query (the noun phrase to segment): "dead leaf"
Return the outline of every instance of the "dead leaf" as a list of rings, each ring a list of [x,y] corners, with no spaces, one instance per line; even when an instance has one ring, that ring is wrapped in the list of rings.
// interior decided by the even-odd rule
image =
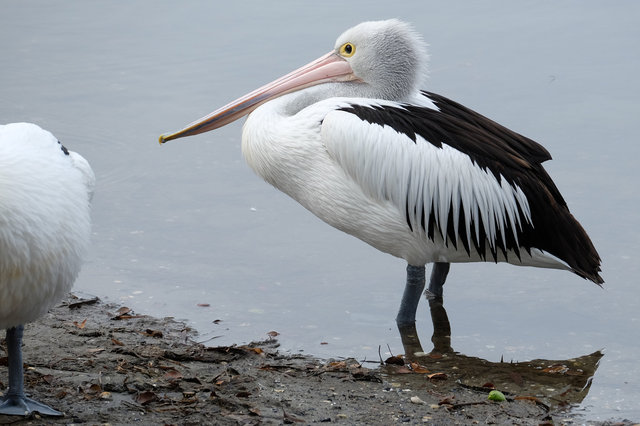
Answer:
[[[170,369],[165,372],[164,378],[169,380],[172,381],[179,380],[183,378],[183,375],[178,371],[174,369]]]
[[[120,316],[126,314],[132,311],[131,310],[131,309],[127,307],[121,307],[115,312]]]
[[[391,356],[385,360],[385,364],[389,365],[404,365],[404,361],[402,357],[398,356]]]
[[[46,382],[47,384],[51,384],[53,380],[53,375],[47,374],[42,376],[42,380]]]
[[[266,334],[273,338],[274,337],[279,336],[277,335],[281,334],[276,331],[271,331]]]
[[[217,320],[212,321],[212,323],[217,324],[218,324],[223,321],[219,319],[215,319]]]
[[[102,392],[102,389],[100,385],[98,384],[93,384],[88,387],[88,388],[85,392],[85,393],[90,394],[98,394]]]
[[[408,374],[412,373],[412,370],[404,366],[400,366],[395,369],[394,372],[398,374]]]
[[[210,307],[210,304],[206,303],[198,303],[197,306],[200,307]]]
[[[449,396],[442,399],[438,402],[438,405],[454,405],[455,403],[455,396],[451,395],[453,396]]]
[[[494,384],[490,382],[487,382],[483,384],[482,387],[485,388],[491,389],[495,389],[495,385]]]
[[[328,345],[328,342],[320,342],[320,345]]]
[[[111,339],[111,340],[113,344],[120,346],[125,346],[123,345],[125,344],[120,341],[114,338]]]
[[[127,307],[122,307],[116,311],[117,313],[118,314],[110,319],[115,320],[124,320],[138,318],[142,318],[145,316],[143,315],[133,315],[133,313],[131,309]]]
[[[247,351],[256,353],[257,354],[263,354],[264,351],[261,348],[255,347],[241,346],[241,348]]]
[[[570,369],[566,366],[561,364],[557,364],[548,367],[542,370],[544,372],[554,374],[563,374],[565,373]]]
[[[352,376],[355,380],[360,381],[368,381],[382,383],[382,380],[377,373],[373,371],[364,367],[359,367],[353,368],[352,365],[351,372]]]
[[[346,370],[347,369],[347,365],[346,361],[335,361],[328,363],[325,367],[327,370],[332,371]]]
[[[251,407],[253,408],[249,408],[248,410],[252,415],[261,416],[261,413],[259,409],[257,408]]]
[[[424,374],[429,373],[431,372],[423,366],[416,362],[411,362],[409,365],[409,366],[414,373]]]
[[[76,327],[80,329],[84,329],[86,325],[87,319],[85,319],[80,323],[79,323],[75,321],[73,323]]]
[[[90,354],[96,354],[105,351],[105,348],[92,348],[87,350],[87,352]]]
[[[431,380],[445,380],[448,378],[446,374],[441,372],[437,373],[429,374],[426,376]]]
[[[141,333],[142,334],[149,337],[157,338],[161,338],[164,336],[163,335],[162,331],[149,329],[146,329],[145,332]]]
[[[288,414],[283,410],[283,421],[285,424],[298,423],[304,423],[305,421],[303,420]]]
[[[157,400],[157,395],[153,392],[149,391],[139,392],[135,399],[139,404],[144,405],[145,405],[153,401]]]

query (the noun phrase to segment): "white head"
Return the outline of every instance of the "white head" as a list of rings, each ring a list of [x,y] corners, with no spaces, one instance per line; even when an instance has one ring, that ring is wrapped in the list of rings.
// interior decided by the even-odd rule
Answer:
[[[337,40],[335,44],[335,52],[344,58],[350,65],[354,74],[365,84],[371,86],[372,95],[389,100],[400,100],[419,90],[426,75],[427,61],[427,46],[420,35],[407,23],[394,19],[389,20],[364,22],[345,31]]]

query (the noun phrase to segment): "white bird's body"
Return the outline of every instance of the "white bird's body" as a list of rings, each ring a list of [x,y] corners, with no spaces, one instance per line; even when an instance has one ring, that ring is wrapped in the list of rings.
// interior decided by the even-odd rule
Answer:
[[[398,324],[413,323],[418,299],[425,284],[424,264],[435,262],[429,292],[439,298],[451,262],[489,261],[569,270],[600,285],[600,258],[584,229],[573,217],[559,191],[541,164],[552,158],[543,146],[441,95],[420,90],[427,58],[424,42],[408,24],[393,20],[361,23],[341,35],[330,53],[228,104],[175,133],[159,137],[162,142],[219,128],[249,113],[243,129],[242,152],[256,173],[332,226],[357,237],[380,250],[406,260],[409,264],[405,291],[397,319]]]
[[[382,107],[403,105],[397,102],[366,99],[332,98],[309,105],[294,115],[287,115],[286,107],[299,91],[263,104],[250,114],[243,128],[242,151],[247,162],[258,175],[297,201],[329,225],[355,236],[382,251],[404,259],[413,266],[436,262],[473,262],[486,260],[486,253],[468,252],[459,244],[445,244],[446,235],[436,234],[429,239],[425,229],[419,226],[407,226],[407,217],[404,210],[407,202],[413,207],[422,205],[425,201],[448,208],[435,212],[436,221],[446,229],[449,201],[456,198],[460,203],[452,215],[457,219],[465,207],[469,217],[500,216],[497,221],[485,220],[484,224],[495,227],[484,230],[492,242],[496,237],[496,227],[515,229],[519,222],[518,207],[530,218],[530,210],[526,197],[520,189],[502,184],[490,173],[473,165],[469,157],[450,147],[437,148],[419,136],[415,143],[408,137],[392,128],[364,122],[355,116],[342,110],[353,105]],[[497,253],[497,261],[520,265],[564,269],[570,269],[563,261],[534,248],[530,253]],[[412,102],[439,111],[433,103],[423,97]],[[420,221],[420,213],[408,219],[414,225]],[[468,229],[466,235],[470,236],[475,230]]]
[[[33,124],[25,123],[0,124],[0,328],[12,329],[37,319],[68,293],[80,269],[82,258],[88,247],[90,236],[90,203],[94,182],[94,175],[87,161],[78,154],[66,150],[52,134]]]

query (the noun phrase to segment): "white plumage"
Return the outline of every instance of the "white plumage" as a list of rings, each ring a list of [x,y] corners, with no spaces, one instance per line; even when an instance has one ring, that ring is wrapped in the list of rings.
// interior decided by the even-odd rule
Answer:
[[[436,264],[429,289],[432,296],[441,297],[450,262],[490,261],[569,270],[600,285],[600,259],[588,236],[574,217],[541,163],[551,158],[548,152],[540,145],[443,96],[419,90],[426,68],[425,44],[409,25],[396,20],[363,23],[341,34],[331,52],[305,66],[230,103],[173,134],[161,136],[160,142],[213,130],[250,113],[243,128],[242,153],[255,172],[329,224],[409,263],[407,281],[397,323],[413,323],[419,296],[425,284],[424,265],[431,262]]]
[[[515,239],[519,223],[518,206],[530,221],[529,205],[520,188],[509,186],[503,178],[502,184],[489,172],[474,166],[468,156],[446,145],[439,149],[418,136],[416,141],[388,126],[366,123],[354,115],[343,111],[333,111],[326,115],[322,125],[322,137],[332,164],[345,171],[357,184],[357,191],[362,192],[361,196],[378,203],[382,200],[390,200],[391,213],[410,240],[427,241],[425,230],[419,226],[423,216],[427,222],[433,207],[436,227],[447,230],[449,213],[453,216],[454,228],[458,225],[461,209],[470,220],[465,221],[467,239],[470,245],[472,230],[479,240],[479,224],[483,222],[489,243],[493,246],[497,238],[496,226],[504,232],[508,221]],[[430,244],[417,250],[411,249],[404,253],[398,250],[387,250],[382,247],[391,238],[377,234],[381,228],[377,227],[371,231],[377,238],[369,243],[381,250],[400,257],[415,265],[442,261],[461,261],[458,250],[450,246]],[[349,191],[334,193],[334,197],[343,197],[342,204],[353,203],[354,188]],[[409,219],[411,227],[407,227],[407,218],[402,214],[406,206],[410,210]],[[476,223],[476,229],[470,230],[470,223]],[[340,217],[351,223],[349,215]],[[359,100],[359,105],[367,105],[366,100]],[[363,222],[373,223],[373,217]],[[443,244],[448,240],[445,232]],[[368,156],[361,155],[366,151]]]
[[[68,293],[80,269],[82,258],[88,247],[90,236],[90,201],[94,184],[94,175],[87,161],[77,153],[67,151],[51,133],[29,123],[14,123],[0,126],[0,327],[10,330],[37,319]],[[15,414],[30,410],[29,405],[19,406],[13,400],[0,407],[0,413],[8,414],[7,409],[16,408]],[[20,393],[23,389],[10,389],[5,397],[13,391]],[[10,382],[17,372],[10,370]],[[33,411],[41,411],[39,406]]]

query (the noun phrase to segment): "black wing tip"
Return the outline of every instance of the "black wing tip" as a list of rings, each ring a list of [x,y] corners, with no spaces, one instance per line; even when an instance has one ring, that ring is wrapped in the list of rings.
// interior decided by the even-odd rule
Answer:
[[[598,274],[595,274],[594,279],[591,279],[591,282],[592,281],[600,287],[602,288],[604,283],[605,283],[604,279]]]
[[[591,272],[587,272],[574,269],[572,269],[572,271],[581,277],[585,279],[594,283],[603,289],[603,285],[605,282],[601,275],[598,273],[601,271],[599,266],[595,271]]]

